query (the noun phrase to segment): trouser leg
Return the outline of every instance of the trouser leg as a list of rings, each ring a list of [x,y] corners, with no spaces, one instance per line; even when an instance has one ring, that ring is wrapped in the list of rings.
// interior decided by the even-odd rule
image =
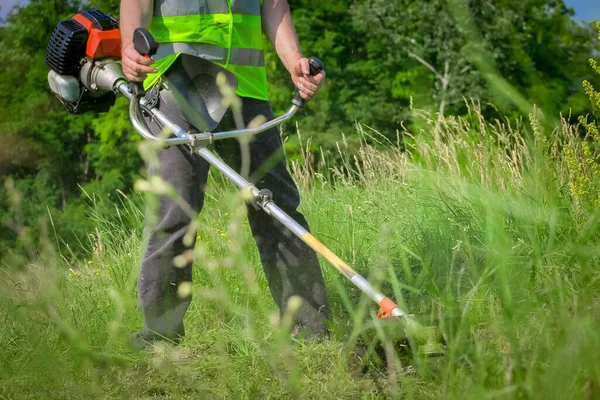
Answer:
[[[188,250],[192,250],[194,245],[185,246],[183,239],[195,215],[187,214],[172,198],[161,196],[157,223],[149,228],[149,240],[138,281],[138,295],[144,318],[143,337],[148,340],[164,337],[176,340],[184,334],[183,318],[191,300],[189,296],[181,297],[178,292],[179,285],[184,282],[191,282],[191,262],[181,268],[175,266],[172,259]],[[324,281],[316,255],[312,250],[286,228],[262,211],[249,206],[248,215],[250,226],[258,248],[265,273],[273,298],[282,314],[286,311],[290,297],[296,296],[301,299],[301,306],[294,315],[296,323],[307,328],[316,334],[325,333],[327,329],[325,323],[330,314]],[[255,136],[249,145],[250,163],[250,179],[257,187],[272,190],[275,201],[281,208],[308,230],[308,225],[304,217],[297,209],[300,200],[297,188],[286,168],[281,139],[276,128]],[[196,155],[191,155],[187,146],[175,146],[158,152],[159,168],[150,172],[158,175],[176,189],[181,199],[189,204],[194,212],[200,212],[203,204],[203,194],[209,167],[208,163]],[[241,170],[240,146],[236,139],[216,142],[216,149],[232,167]],[[257,115],[263,115],[269,119],[274,118],[268,102],[249,99],[244,99],[243,116],[246,125]],[[234,128],[230,114],[219,127],[221,130]],[[150,122],[152,132],[157,134],[160,130]],[[169,116],[169,112],[159,103],[159,109]]]
[[[295,316],[296,324],[307,328],[314,334],[327,333],[326,322],[330,312],[323,276],[315,252],[283,225],[261,210],[257,210],[252,206],[248,206],[248,216],[252,234],[255,239],[268,283],[274,300],[283,315],[292,296],[297,296],[303,301]],[[272,192],[275,203],[306,229],[310,230],[305,218],[297,209],[300,202],[300,198],[297,187],[287,169],[279,131],[275,128],[255,136],[249,144],[250,164],[249,180],[261,189],[268,189]],[[269,102],[243,98],[243,118],[246,125],[257,115],[263,115],[269,120],[274,118]],[[216,144],[218,152],[231,166],[239,170],[241,165],[240,149],[238,141],[223,141]],[[231,116],[227,115],[222,124],[231,128]]]
[[[191,223],[203,207],[204,191],[209,167],[208,163],[199,156],[191,154],[188,146],[175,146],[158,151],[158,163],[156,168],[150,168],[150,174],[159,176],[166,182],[174,187],[180,199],[192,208],[187,212],[170,196],[160,196],[158,208],[155,215],[156,223],[145,227],[149,236],[146,252],[141,263],[141,270],[138,280],[138,298],[144,319],[144,327],[141,333],[144,339],[151,340],[162,338],[178,341],[184,334],[183,318],[191,300],[190,294],[182,296],[178,289],[183,282],[192,282],[192,261],[188,262],[185,266],[179,267],[174,264],[174,258],[188,251],[193,251],[196,235],[194,231],[192,244],[187,247],[184,243],[184,237],[189,231]],[[160,132],[158,126],[148,121],[154,135]],[[168,111],[159,105],[159,109],[169,115]]]

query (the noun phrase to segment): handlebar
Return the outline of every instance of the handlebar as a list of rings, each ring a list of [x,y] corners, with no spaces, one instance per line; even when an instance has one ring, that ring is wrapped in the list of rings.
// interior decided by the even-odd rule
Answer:
[[[153,135],[147,127],[142,115],[141,108],[146,105],[147,100],[143,98],[144,92],[142,83],[132,81],[128,83],[121,82],[116,89],[130,99],[130,119],[135,129],[145,138],[151,140],[163,141],[166,145],[195,144],[199,142],[217,140],[242,136],[254,135],[280,125],[292,118],[304,105],[305,101],[296,87],[292,101],[292,105],[286,113],[255,128],[251,128],[213,133],[212,132],[192,133],[187,132],[178,125],[169,120],[161,111],[154,108],[148,110],[160,123],[174,134],[175,138],[161,139]],[[136,28],[133,36],[134,48],[145,57],[150,57],[158,51],[159,44],[154,39],[150,32],[143,28]],[[310,75],[315,76],[324,70],[324,63],[316,57],[311,57],[309,61]]]
[[[160,110],[153,108],[149,110],[153,117],[157,119],[160,123],[173,133],[174,138],[162,139],[155,136],[148,130],[142,116],[140,106],[145,106],[147,99],[136,97],[136,94],[132,92],[128,84],[123,82],[116,88],[130,100],[130,118],[133,126],[143,137],[150,140],[161,141],[168,145],[195,144],[202,142],[210,142],[228,138],[254,135],[280,125],[292,118],[300,108],[300,107],[294,103],[286,113],[257,127],[244,129],[219,132],[215,133],[211,132],[191,133],[186,131],[178,125],[169,120]]]

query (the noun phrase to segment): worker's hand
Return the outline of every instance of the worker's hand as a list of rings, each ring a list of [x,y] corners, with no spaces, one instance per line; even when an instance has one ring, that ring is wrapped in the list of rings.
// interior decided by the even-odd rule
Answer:
[[[154,60],[150,58],[146,58],[138,53],[135,49],[133,43],[123,46],[122,53],[122,67],[124,75],[126,76],[128,80],[133,81],[142,82],[146,77],[148,73],[155,73],[157,72],[156,68],[149,66],[154,63]]]
[[[322,71],[318,74],[314,76],[310,76],[309,60],[306,58],[299,58],[296,62],[291,71],[291,76],[295,85],[298,89],[302,98],[306,100],[312,99],[316,94],[323,83],[325,78],[325,71]]]

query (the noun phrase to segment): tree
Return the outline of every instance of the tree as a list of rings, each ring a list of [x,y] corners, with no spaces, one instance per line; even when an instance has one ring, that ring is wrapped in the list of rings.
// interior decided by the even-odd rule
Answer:
[[[351,144],[359,139],[353,136],[355,120],[369,125],[393,138],[404,120],[407,127],[411,122],[410,104],[440,114],[461,114],[465,112],[464,97],[480,100],[487,116],[501,115],[522,116],[526,107],[535,102],[547,115],[572,112],[576,117],[593,111],[579,83],[585,79],[598,88],[599,80],[587,67],[587,61],[599,48],[591,29],[572,21],[573,12],[560,0],[342,0],[336,1],[290,0],[297,32],[306,56],[316,55],[325,61],[327,74],[326,85],[298,119],[303,135],[312,137],[314,149],[332,149],[343,131]],[[48,69],[44,60],[48,40],[58,21],[70,18],[83,8],[83,2],[64,0],[33,0],[8,16],[8,25],[0,28],[0,139],[0,178],[11,177],[19,189],[35,200],[36,204],[23,204],[25,217],[34,224],[39,216],[64,210],[73,215],[84,216],[81,187],[105,197],[119,189],[126,193],[144,168],[135,146],[140,136],[130,127],[125,99],[120,99],[109,113],[69,116],[50,92],[47,82]],[[290,78],[272,49],[267,46],[266,62],[270,83],[269,94],[277,114],[288,108],[293,88]],[[120,0],[96,0],[85,6],[117,15]],[[0,198],[0,220],[12,217],[7,194],[2,192]],[[85,229],[85,221],[78,221],[66,230]],[[288,150],[294,155],[294,135],[289,135]],[[0,239],[11,236],[3,229]]]
[[[34,233],[39,229],[38,219],[54,214],[62,235],[72,242],[85,235],[88,224],[82,211],[85,197],[80,187],[88,188],[93,193],[103,196],[114,194],[116,189],[128,192],[142,164],[135,146],[138,136],[128,124],[125,102],[121,102],[106,115],[92,113],[70,116],[50,91],[47,80],[48,68],[45,62],[46,47],[51,33],[59,21],[70,18],[80,10],[80,2],[33,0],[7,18],[9,25],[3,28],[0,37],[0,65],[4,66],[0,79],[0,136],[3,143],[0,164],[0,178],[10,178],[17,189],[28,196],[18,207]],[[0,220],[10,223],[16,210],[8,203],[8,195],[4,192],[0,196]],[[2,229],[5,241],[16,237],[10,230]],[[112,7],[119,3],[112,1]]]
[[[471,97],[485,103],[494,103],[494,107],[484,107],[484,112],[491,115],[497,109],[503,114],[515,114],[520,111],[505,94],[495,91],[490,79],[503,78],[527,99],[542,108],[550,115],[573,108],[574,113],[579,114],[587,111],[580,100],[582,95],[576,83],[589,74],[582,69],[582,60],[590,56],[595,46],[591,39],[589,28],[572,21],[573,11],[567,8],[562,0],[506,0],[501,2],[488,0],[434,0],[426,2],[411,0],[370,0],[355,3],[352,9],[353,25],[367,40],[371,53],[369,58],[381,60],[380,73],[390,84],[388,89],[379,90],[374,85],[372,89],[379,92],[377,98],[386,103],[405,104],[412,96],[417,106],[443,112],[464,113],[463,97]],[[469,19],[473,22],[477,38],[457,13],[462,8],[466,9]],[[490,69],[484,70],[475,58],[476,54],[481,56]],[[405,119],[405,114],[398,110],[391,115]],[[489,70],[495,71],[496,76],[489,76]]]

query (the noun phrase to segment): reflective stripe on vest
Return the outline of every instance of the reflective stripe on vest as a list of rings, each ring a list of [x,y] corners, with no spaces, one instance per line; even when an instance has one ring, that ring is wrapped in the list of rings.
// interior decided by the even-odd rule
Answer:
[[[217,46],[205,43],[161,43],[159,47],[158,51],[154,57],[156,60],[161,59],[175,53],[185,53],[201,57],[214,62],[225,63],[227,59],[227,49]]]
[[[178,16],[196,14],[228,14],[229,12],[227,1],[219,0],[205,0],[201,1],[195,0],[180,0],[177,2],[173,2],[162,0],[156,0],[154,7],[154,16]],[[260,1],[236,0],[238,1],[232,1],[231,10],[233,14],[240,14],[261,16]]]
[[[159,59],[174,53],[184,53],[201,57],[211,61],[223,64],[227,63],[227,49],[214,45],[203,43],[165,43],[160,46],[155,59]],[[264,55],[262,50],[251,49],[247,48],[231,48],[229,55],[229,64],[264,67]]]
[[[238,79],[238,95],[267,100],[267,88],[262,39],[261,0],[154,0],[154,17],[149,31],[161,45],[155,59],[159,59],[175,53],[184,53],[202,57],[221,65],[234,73]]]
[[[260,1],[236,0],[232,0],[232,12],[235,14],[256,15],[259,16],[261,15],[261,9],[260,5],[262,4],[262,0]]]
[[[180,0],[176,1],[162,0],[158,0],[154,2],[154,17],[182,16],[186,15],[205,14],[228,14],[229,12],[227,1],[221,0],[205,0],[201,1],[195,0]]]

